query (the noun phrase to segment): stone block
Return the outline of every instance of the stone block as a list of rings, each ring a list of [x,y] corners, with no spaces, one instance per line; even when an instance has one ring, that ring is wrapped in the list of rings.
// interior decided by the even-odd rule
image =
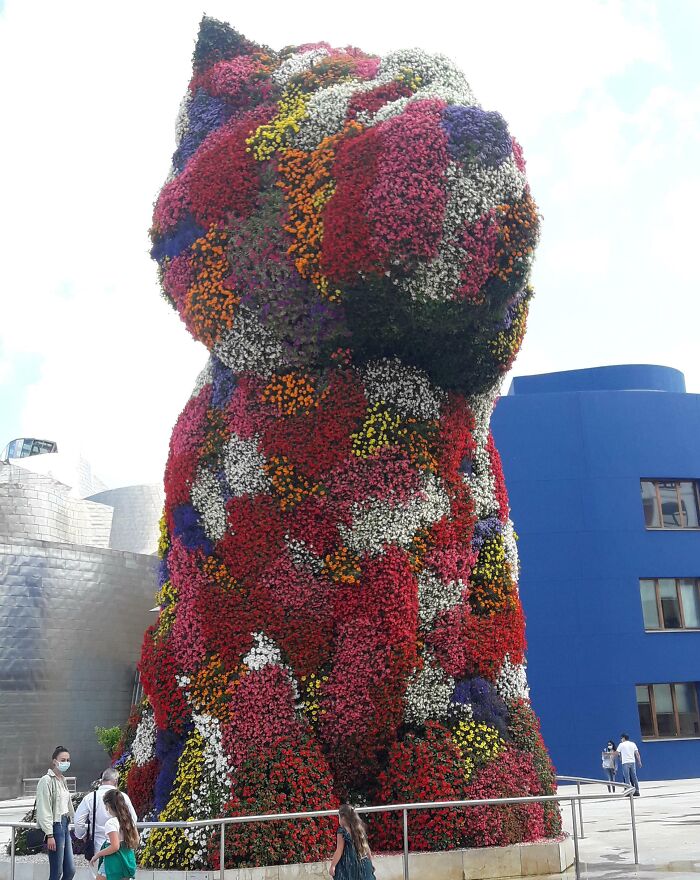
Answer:
[[[575,858],[575,851],[573,839],[567,835],[564,839],[559,842],[560,860],[560,870],[561,872],[565,871],[574,864]]]
[[[187,870],[187,880],[215,880],[220,876],[218,871],[194,870],[193,871]]]
[[[225,880],[279,880],[279,866],[273,866],[251,867],[244,867],[236,869],[227,869],[225,872]],[[217,873],[214,878],[219,878]]]
[[[462,850],[453,851],[415,853],[409,854],[409,876],[423,880],[463,880],[464,874]]]
[[[278,866],[278,876],[279,880],[311,880],[311,878],[323,878],[323,880],[327,880],[328,876],[328,866],[329,862],[316,862],[312,863],[307,863],[284,865]]]
[[[466,849],[461,851],[463,863],[464,880],[486,880],[486,878],[501,878],[521,876],[521,847],[517,845],[512,846]]]
[[[521,876],[527,876],[552,874],[561,872],[559,842],[554,841],[521,845]]]
[[[375,871],[376,880],[403,880],[403,858],[402,854],[392,854],[388,855],[377,855],[373,860]]]
[[[154,873],[153,869],[139,868],[138,867],[136,875],[136,880],[153,880]]]

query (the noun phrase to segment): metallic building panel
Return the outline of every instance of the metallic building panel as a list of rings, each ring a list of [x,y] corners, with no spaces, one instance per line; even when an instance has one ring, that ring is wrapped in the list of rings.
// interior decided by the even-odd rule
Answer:
[[[159,536],[159,523],[164,503],[164,492],[160,485],[134,485],[105,491],[91,496],[87,500],[109,506],[113,511],[109,545],[113,549],[145,554],[152,554],[157,552]]]
[[[56,744],[69,747],[79,787],[85,787],[109,763],[106,755],[95,739],[94,726],[122,725],[129,712],[143,630],[153,621],[148,612],[156,589],[157,559],[123,552],[12,538],[12,544],[0,537],[0,752],[0,797],[15,796],[21,789],[21,778],[41,775]]]

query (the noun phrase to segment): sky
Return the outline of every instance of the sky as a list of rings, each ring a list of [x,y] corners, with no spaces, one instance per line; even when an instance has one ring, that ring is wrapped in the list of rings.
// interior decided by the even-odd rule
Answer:
[[[483,107],[501,112],[524,149],[532,191],[543,216],[542,237],[532,277],[536,292],[524,345],[512,371],[516,375],[620,363],[661,363],[684,371],[689,391],[700,393],[698,251],[700,188],[700,66],[695,41],[700,29],[700,4],[694,0],[615,2],[542,0],[486,2],[435,0],[429,3],[354,0],[350,5],[316,0],[240,4],[227,0],[125,0],[115,4],[62,0],[0,0],[0,97],[4,134],[0,144],[0,445],[17,436],[37,436],[80,447],[99,476],[110,486],[160,481],[172,427],[207,357],[159,294],[156,267],[148,256],[151,207],[168,171],[178,107],[189,80],[194,39],[202,13],[226,20],[252,39],[275,48],[319,40],[380,53],[413,46],[448,55],[461,66]]]

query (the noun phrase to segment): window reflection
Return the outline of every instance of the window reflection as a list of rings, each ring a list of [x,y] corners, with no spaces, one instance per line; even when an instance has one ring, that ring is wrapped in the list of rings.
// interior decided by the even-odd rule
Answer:
[[[700,528],[700,507],[698,491],[698,480],[677,480],[645,479],[640,481],[646,528],[679,529]]]

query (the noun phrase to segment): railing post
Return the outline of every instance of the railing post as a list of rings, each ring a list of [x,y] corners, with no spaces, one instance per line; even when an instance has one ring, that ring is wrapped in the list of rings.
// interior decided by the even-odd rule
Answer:
[[[222,822],[220,825],[220,854],[220,880],[224,880],[225,876],[225,824]]]
[[[572,797],[571,806],[573,826],[573,832],[575,856],[575,873],[577,880],[580,880],[580,872],[579,851],[578,836],[576,818],[576,806],[575,801]]]
[[[404,880],[409,880],[409,848],[408,831],[407,810],[403,808],[403,858]]]
[[[14,824],[11,829],[10,854],[11,857],[10,862],[10,880],[15,880],[15,867],[16,863],[15,842],[15,837],[16,829]]]
[[[580,781],[577,781],[578,802],[579,814],[579,822],[580,834],[581,838],[585,838],[584,826],[583,819],[582,811],[581,790],[581,785]]]
[[[636,822],[634,802],[634,795],[630,793],[629,797],[631,817],[632,836],[633,840],[634,864],[639,865],[638,853],[638,849],[636,829]]]

